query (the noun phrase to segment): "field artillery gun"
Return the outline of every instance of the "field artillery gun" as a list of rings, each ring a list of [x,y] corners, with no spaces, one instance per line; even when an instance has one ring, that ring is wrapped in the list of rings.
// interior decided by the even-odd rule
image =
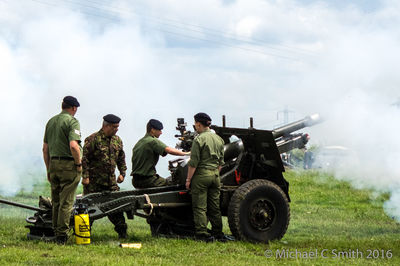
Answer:
[[[283,237],[288,227],[290,218],[289,195],[289,184],[282,174],[285,170],[281,159],[280,154],[295,148],[302,148],[308,142],[308,135],[300,133],[296,134],[292,132],[320,122],[319,115],[313,115],[271,131],[255,129],[251,119],[249,128],[236,128],[226,127],[224,118],[222,127],[214,126],[210,127],[225,141],[224,163],[220,172],[221,184],[221,193],[220,204],[222,216],[227,216],[230,229],[236,239],[254,242],[266,242]],[[169,186],[125,191],[94,193],[83,196],[78,196],[74,205],[75,209],[84,209],[88,212],[91,223],[113,213],[125,212],[129,220],[137,216],[146,218],[153,235],[190,237],[194,235],[194,228],[191,205],[191,198],[190,191],[186,190],[184,186],[187,172],[188,155],[169,162],[169,169],[171,173]],[[27,218],[30,239],[41,239],[53,236],[51,225],[51,203],[41,198],[37,211],[34,216]],[[186,124],[183,119],[179,118],[177,128],[180,132],[177,147],[189,152],[196,133],[186,130]],[[71,226],[73,220],[71,215]]]

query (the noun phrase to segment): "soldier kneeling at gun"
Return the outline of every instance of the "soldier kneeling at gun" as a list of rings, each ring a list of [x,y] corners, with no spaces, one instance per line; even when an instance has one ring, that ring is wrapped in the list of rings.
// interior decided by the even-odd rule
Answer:
[[[168,185],[167,179],[160,177],[156,172],[155,167],[159,159],[159,156],[165,156],[168,154],[182,156],[190,154],[189,152],[183,152],[174,148],[169,147],[162,142],[159,138],[162,133],[163,125],[161,122],[155,119],[150,119],[146,127],[146,135],[138,141],[133,148],[132,157],[132,174],[131,172],[133,186],[138,189],[145,188],[165,186]]]

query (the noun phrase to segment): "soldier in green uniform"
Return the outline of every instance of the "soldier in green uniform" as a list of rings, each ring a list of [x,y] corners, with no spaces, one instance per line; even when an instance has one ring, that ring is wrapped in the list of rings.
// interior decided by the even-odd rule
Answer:
[[[83,169],[83,176],[82,183],[84,187],[84,194],[107,191],[119,191],[120,187],[116,184],[123,182],[127,169],[125,161],[125,155],[121,138],[116,135],[119,126],[120,118],[112,114],[109,114],[103,117],[103,124],[101,129],[97,132],[92,134],[85,139],[85,143],[83,149],[83,157],[82,161]],[[116,213],[108,216],[109,220],[114,224],[114,228],[120,238],[127,238],[127,225],[123,213]],[[116,181],[115,171],[117,166],[120,174]]]
[[[166,179],[159,176],[156,172],[155,167],[159,159],[159,156],[165,156],[169,154],[181,156],[190,154],[187,152],[183,152],[179,150],[169,147],[159,140],[159,138],[162,133],[163,126],[161,122],[155,119],[150,119],[146,126],[147,131],[146,135],[135,144],[132,154],[132,183],[135,188],[143,188],[156,187],[168,185],[168,183]]]
[[[194,116],[195,122],[195,129],[199,134],[194,140],[192,145],[190,161],[188,163],[188,173],[186,181],[186,188],[191,189],[192,199],[192,205],[195,228],[196,238],[203,241],[213,241],[214,239],[224,241],[225,237],[222,231],[222,221],[220,209],[220,181],[219,172],[224,162],[224,141],[216,134],[210,131],[211,119],[206,113],[199,113]],[[212,224],[212,236],[207,230],[207,226],[208,222],[207,217]]]
[[[62,107],[62,112],[49,120],[46,126],[43,147],[43,156],[47,171],[47,178],[51,185],[51,192],[53,208],[52,209],[52,222],[57,242],[63,244],[67,241],[68,237],[70,219],[75,196],[76,189],[79,183],[82,172],[81,155],[82,154],[80,126],[79,121],[74,117],[80,104],[75,97],[67,96],[63,98]]]

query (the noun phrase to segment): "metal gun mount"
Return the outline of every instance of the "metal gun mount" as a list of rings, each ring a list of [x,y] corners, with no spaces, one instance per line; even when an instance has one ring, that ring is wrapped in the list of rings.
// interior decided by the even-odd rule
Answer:
[[[177,143],[176,148],[181,149],[186,152],[186,151],[190,151],[192,144],[192,143],[194,139],[197,134],[196,132],[190,132],[192,131],[186,129],[187,124],[184,119],[185,118],[177,118],[177,125],[176,129],[181,133],[174,136],[180,141]]]
[[[317,124],[321,121],[318,115],[313,115],[271,131],[255,129],[251,118],[250,128],[235,128],[227,127],[223,117],[223,127],[215,126],[210,127],[225,141],[224,163],[220,172],[221,186],[220,206],[222,215],[227,216],[230,229],[235,238],[246,241],[257,242],[266,242],[283,237],[289,224],[290,210],[289,184],[282,174],[285,170],[279,153],[304,146],[308,140],[308,135],[294,132],[305,127]],[[192,212],[190,191],[186,190],[184,185],[187,173],[187,167],[188,155],[169,162],[171,186],[113,192],[93,193],[76,199],[75,207],[86,205],[91,222],[116,212],[125,212],[129,220],[137,216],[146,218],[153,235],[181,236],[186,237],[194,236],[194,228]],[[51,204],[40,197],[39,208],[2,200],[0,202],[11,205],[36,211],[35,215],[27,219],[29,231],[28,239],[41,239],[50,237],[54,235],[51,223]],[[178,147],[190,152],[192,142],[196,133],[186,130],[186,124],[183,118],[179,118],[177,129],[181,134],[175,136],[179,139]],[[236,135],[240,139],[230,143],[231,135]]]

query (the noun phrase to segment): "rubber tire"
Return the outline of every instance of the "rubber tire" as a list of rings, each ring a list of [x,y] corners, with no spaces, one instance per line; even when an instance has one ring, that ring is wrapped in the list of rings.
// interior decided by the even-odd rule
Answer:
[[[267,243],[271,240],[280,239],[284,236],[288,227],[290,219],[290,209],[288,199],[286,195],[279,186],[272,182],[262,179],[256,179],[247,182],[238,188],[234,193],[230,201],[228,209],[228,221],[230,229],[235,238],[240,240],[252,242],[262,242]],[[259,201],[257,200],[266,200],[270,203],[274,210],[275,214],[270,227],[265,231],[253,227],[250,221],[249,209],[253,202]]]

